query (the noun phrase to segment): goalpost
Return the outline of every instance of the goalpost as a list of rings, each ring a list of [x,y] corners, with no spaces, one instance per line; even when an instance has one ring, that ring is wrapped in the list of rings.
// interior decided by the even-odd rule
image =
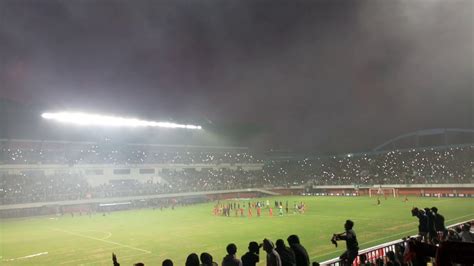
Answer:
[[[393,197],[397,197],[398,195],[398,191],[396,188],[386,187],[382,187],[378,188],[370,188],[368,189],[369,195],[369,197],[376,196],[388,196],[392,195]]]

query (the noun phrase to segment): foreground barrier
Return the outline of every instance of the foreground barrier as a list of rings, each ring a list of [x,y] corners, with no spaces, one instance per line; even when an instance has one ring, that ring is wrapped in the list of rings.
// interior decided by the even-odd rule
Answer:
[[[406,247],[406,241],[401,239],[389,242],[372,247],[365,249],[359,251],[359,255],[355,261],[354,260],[353,266],[359,266],[360,263],[359,256],[365,254],[368,262],[375,263],[375,259],[376,260],[380,258],[384,258],[386,254],[390,251],[396,252],[397,246],[403,245],[402,246]],[[328,260],[320,263],[321,265],[338,266],[342,265],[340,258],[333,258],[335,259]],[[448,229],[456,227],[472,220],[468,220],[448,226]],[[415,236],[410,237],[417,237],[417,235],[413,235]]]

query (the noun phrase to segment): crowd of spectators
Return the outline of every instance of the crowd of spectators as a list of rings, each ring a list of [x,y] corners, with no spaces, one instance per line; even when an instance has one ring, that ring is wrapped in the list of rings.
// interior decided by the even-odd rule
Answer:
[[[266,266],[310,266],[310,258],[305,248],[300,243],[298,235],[292,235],[287,238],[289,246],[286,246],[284,240],[278,238],[276,246],[271,240],[266,238],[259,244],[255,241],[250,241],[247,252],[239,258],[237,255],[237,246],[233,243],[228,244],[226,248],[227,254],[221,261],[221,266],[256,266],[260,259],[260,249],[264,250],[266,254]],[[187,256],[185,264],[187,266],[218,266],[218,262],[214,259],[212,255],[206,252],[204,252],[199,255],[195,253],[192,253]],[[116,255],[112,253],[112,261],[114,266],[121,266]],[[172,266],[173,264],[172,259],[165,259],[162,263],[163,266]],[[145,264],[140,262],[133,265],[140,266]],[[312,265],[319,265],[316,261]]]
[[[101,144],[91,143],[47,143],[25,142],[0,142],[0,164],[67,164],[71,165],[84,164],[114,164],[121,165],[152,164],[221,164],[225,163],[234,164],[263,163],[263,159],[256,154],[252,153],[245,149],[226,150],[218,149],[208,149],[204,150],[200,148],[187,149],[180,147],[173,147],[148,145],[113,144],[105,142]]]
[[[462,183],[472,183],[473,179],[474,157],[474,146],[467,146],[463,147],[449,147],[441,149],[430,148],[401,151],[397,150],[373,154],[349,154],[342,156],[319,157],[314,159],[306,158],[295,163],[291,161],[280,162],[272,167],[275,171],[279,171],[292,177],[293,182],[310,180],[316,185],[346,185],[357,184],[361,185],[382,184],[431,184]]]
[[[156,174],[160,181],[139,182],[132,176],[92,187],[82,174],[60,173],[62,174],[47,175],[24,171],[19,175],[0,174],[0,199],[2,204],[92,198],[132,196],[184,192],[255,188],[325,185],[354,185],[403,184],[422,184],[473,183],[474,155],[474,146],[440,148],[438,149],[431,148],[422,150],[394,151],[379,153],[307,158],[300,160],[273,160],[268,157],[263,166],[255,168],[235,167],[217,167],[220,163],[227,162],[232,158],[237,162],[255,162],[263,157],[235,151],[231,152],[200,152],[167,151],[162,154],[175,154],[170,157],[157,157],[151,161],[163,160],[171,165],[198,161],[207,166],[198,168],[191,165],[178,169],[171,167]],[[8,159],[18,162],[28,157],[27,152],[23,151]],[[134,163],[141,162],[136,151],[131,151],[127,160]],[[148,158],[148,153],[142,153],[141,158]],[[64,156],[64,151],[55,155]],[[7,157],[12,155],[10,150]],[[1,157],[5,158],[5,151]]]

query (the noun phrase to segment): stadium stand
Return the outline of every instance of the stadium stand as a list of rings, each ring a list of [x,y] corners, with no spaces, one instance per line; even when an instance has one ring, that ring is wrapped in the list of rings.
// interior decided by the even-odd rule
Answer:
[[[1,196],[1,204],[8,204],[96,198],[119,197],[173,193],[253,188],[278,188],[349,185],[356,187],[360,186],[394,184],[473,184],[474,146],[470,145],[415,149],[321,157],[310,157],[300,160],[278,160],[245,150],[210,150],[170,147],[131,145],[122,145],[64,142],[44,142],[3,140],[0,154]]]

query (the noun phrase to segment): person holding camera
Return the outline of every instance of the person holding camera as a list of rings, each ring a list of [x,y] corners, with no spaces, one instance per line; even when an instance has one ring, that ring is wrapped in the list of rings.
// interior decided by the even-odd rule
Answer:
[[[346,250],[340,257],[341,261],[341,265],[352,265],[353,261],[354,261],[358,254],[358,250],[359,250],[357,238],[354,229],[353,231],[354,222],[350,220],[346,220],[345,225],[344,223],[345,232],[340,234],[334,234],[331,242],[337,246],[337,241],[342,240],[346,241]]]

